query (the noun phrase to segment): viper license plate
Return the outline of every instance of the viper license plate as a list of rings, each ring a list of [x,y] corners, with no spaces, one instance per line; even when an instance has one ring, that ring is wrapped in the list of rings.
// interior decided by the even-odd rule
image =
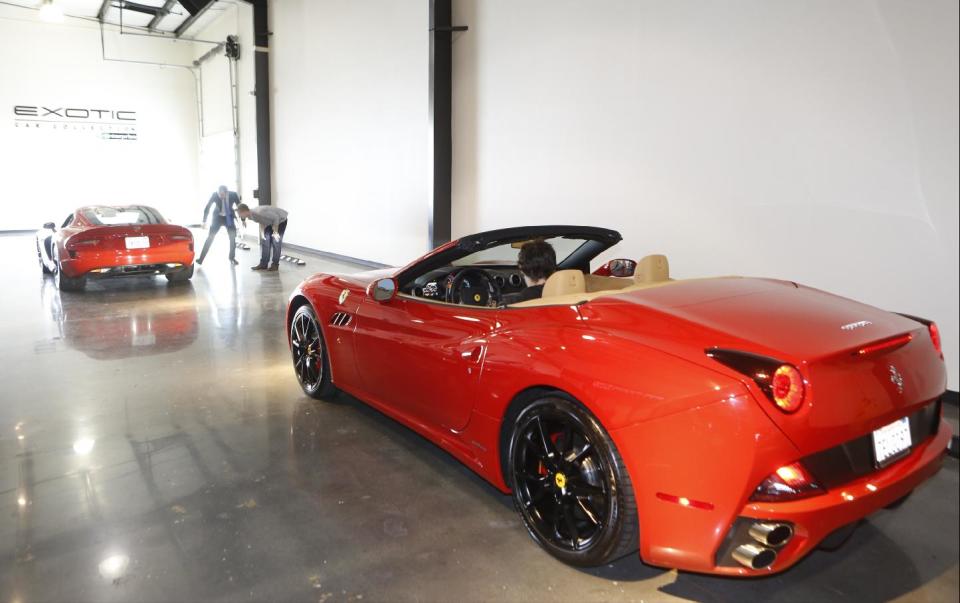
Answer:
[[[905,417],[872,432],[876,464],[882,467],[908,454],[912,445],[910,429],[909,418]]]
[[[149,236],[140,236],[138,237],[125,237],[125,245],[127,249],[141,249],[150,247]]]

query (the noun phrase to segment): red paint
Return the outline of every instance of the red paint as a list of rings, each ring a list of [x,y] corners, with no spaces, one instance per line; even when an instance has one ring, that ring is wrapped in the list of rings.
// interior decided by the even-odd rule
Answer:
[[[61,228],[52,235],[51,244],[56,246],[56,252],[63,274],[70,277],[79,277],[97,269],[122,266],[175,263],[190,266],[194,259],[194,245],[192,233],[184,227],[167,223],[130,225],[96,225],[87,220],[83,212],[86,208],[80,208],[74,212],[72,222],[66,227]],[[124,237],[149,236],[151,247],[142,249],[125,249]],[[55,270],[51,258],[41,257],[49,269]]]
[[[531,387],[564,390],[590,410],[617,445],[632,478],[639,512],[641,557],[648,563],[693,571],[731,575],[758,575],[785,570],[817,546],[831,531],[868,515],[906,494],[938,471],[951,430],[942,422],[936,435],[916,444],[909,456],[839,489],[788,502],[751,502],[750,496],[766,477],[808,455],[862,436],[916,410],[945,392],[946,371],[933,337],[918,337],[928,327],[910,319],[821,291],[781,281],[747,278],[689,280],[597,298],[585,304],[502,309],[451,305],[400,295],[385,303],[375,302],[366,291],[371,281],[398,273],[393,269],[350,275],[314,275],[292,293],[288,322],[296,305],[306,300],[314,307],[323,327],[335,385],[431,439],[504,492],[508,490],[500,467],[503,419],[511,402]],[[792,522],[797,532],[768,571],[715,566],[715,554],[735,519],[741,516]],[[793,366],[803,385],[803,403],[790,414],[780,411],[752,379],[706,356],[705,350],[716,346],[777,358]],[[849,354],[873,342],[913,334],[904,345],[863,356]],[[349,312],[354,318],[345,329],[328,324],[334,312]],[[900,391],[888,376],[891,365],[907,376]],[[678,502],[680,497],[705,504],[694,514]],[[862,319],[870,326],[848,332],[840,326]]]

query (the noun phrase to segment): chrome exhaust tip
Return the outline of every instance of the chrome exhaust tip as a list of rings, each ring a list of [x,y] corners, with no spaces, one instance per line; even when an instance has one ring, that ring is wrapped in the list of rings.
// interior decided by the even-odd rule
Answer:
[[[749,529],[748,534],[759,543],[767,546],[778,547],[783,545],[792,538],[794,533],[793,529],[789,524],[777,523],[758,522],[753,524]]]
[[[745,544],[737,547],[732,553],[732,557],[740,564],[750,569],[759,570],[768,568],[777,559],[777,553],[772,549],[763,547],[756,544]]]

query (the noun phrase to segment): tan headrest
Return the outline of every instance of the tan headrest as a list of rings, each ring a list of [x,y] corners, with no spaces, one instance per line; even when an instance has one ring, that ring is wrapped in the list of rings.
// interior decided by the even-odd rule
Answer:
[[[584,275],[580,270],[571,269],[569,270],[561,270],[554,273],[547,279],[544,285],[542,293],[542,297],[549,297],[568,294],[584,293],[586,290]]]
[[[637,283],[646,283],[666,281],[670,280],[669,269],[669,264],[666,255],[655,254],[646,256],[639,261],[635,271],[634,278]]]

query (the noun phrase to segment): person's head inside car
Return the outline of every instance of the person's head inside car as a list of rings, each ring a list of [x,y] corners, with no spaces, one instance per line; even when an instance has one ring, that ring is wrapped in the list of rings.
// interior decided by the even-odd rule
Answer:
[[[518,260],[518,266],[528,287],[539,287],[542,291],[542,286],[550,275],[556,271],[556,254],[552,246],[544,240],[538,239],[524,244],[519,251]]]

